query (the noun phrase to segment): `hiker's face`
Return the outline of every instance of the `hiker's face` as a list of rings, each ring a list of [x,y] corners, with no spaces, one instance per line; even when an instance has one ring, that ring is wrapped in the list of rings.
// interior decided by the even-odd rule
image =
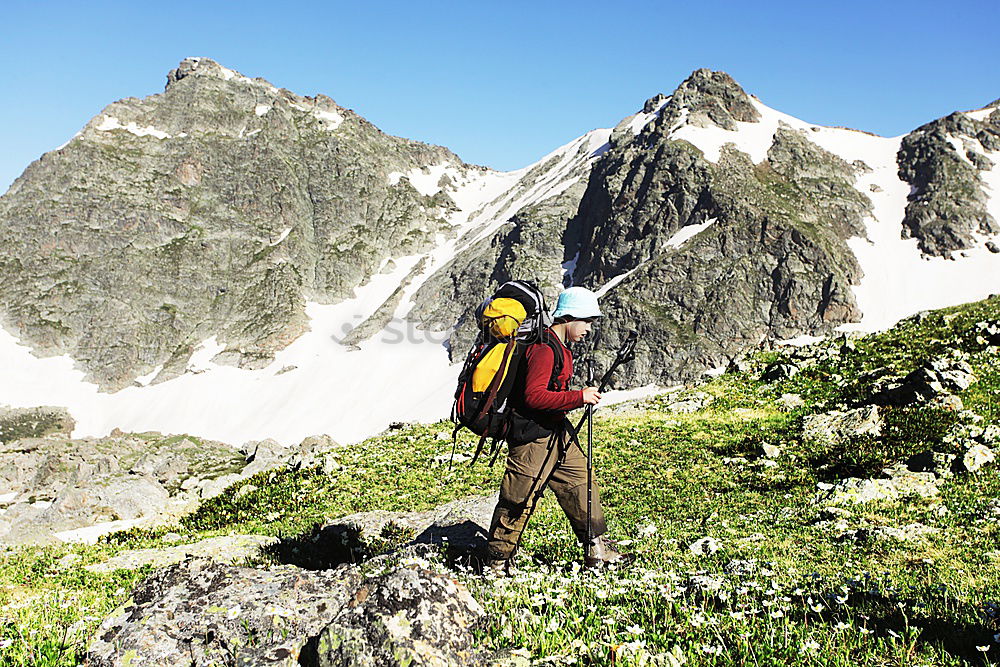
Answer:
[[[574,320],[567,323],[566,332],[568,342],[578,342],[582,340],[590,333],[592,326],[592,321],[588,320]]]

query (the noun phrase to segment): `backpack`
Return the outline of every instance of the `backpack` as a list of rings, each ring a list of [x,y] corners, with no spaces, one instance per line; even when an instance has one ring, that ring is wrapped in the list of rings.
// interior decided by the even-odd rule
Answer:
[[[543,295],[534,285],[526,281],[510,281],[502,285],[494,294],[483,301],[474,312],[479,331],[460,372],[452,410],[452,420],[455,424],[453,435],[453,456],[459,430],[464,427],[481,437],[472,461],[473,465],[481,454],[487,439],[493,439],[491,466],[499,452],[499,443],[507,436],[513,412],[508,401],[527,347],[533,343],[541,341],[549,342],[543,334],[549,323]],[[550,385],[562,369],[562,351],[554,355],[555,361]]]

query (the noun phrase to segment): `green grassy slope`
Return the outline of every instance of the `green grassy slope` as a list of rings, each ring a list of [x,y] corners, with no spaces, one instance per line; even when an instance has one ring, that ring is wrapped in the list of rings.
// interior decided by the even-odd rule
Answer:
[[[634,568],[597,574],[579,572],[579,550],[554,499],[546,495],[525,536],[516,576],[504,580],[458,573],[491,614],[481,636],[486,645],[552,664],[960,665],[993,663],[1000,657],[1000,542],[1000,473],[995,465],[955,476],[942,485],[940,495],[824,509],[824,488],[846,476],[872,477],[887,465],[929,449],[961,454],[962,444],[945,438],[959,422],[1000,423],[1000,363],[996,349],[985,346],[974,324],[1000,318],[1000,297],[907,320],[889,332],[846,341],[831,340],[813,347],[817,359],[792,378],[769,384],[759,380],[763,367],[799,354],[791,350],[763,353],[745,371],[729,373],[696,388],[715,400],[692,414],[671,411],[678,394],[651,399],[627,412],[598,411],[595,428],[595,457],[611,531],[640,556]],[[129,547],[161,545],[168,530],[191,542],[215,534],[254,532],[292,537],[305,536],[325,520],[361,510],[423,510],[455,498],[495,491],[502,466],[446,466],[451,442],[438,436],[451,425],[440,423],[393,430],[339,453],[339,469],[326,476],[315,470],[264,473],[207,502],[176,526],[111,535],[99,545],[12,549],[0,554],[0,664],[71,665],[102,615],[124,600],[143,572],[93,576],[79,568]],[[924,362],[958,350],[967,356],[977,380],[960,395],[967,412],[923,406],[883,408],[884,433],[821,446],[802,439],[802,421],[809,414],[853,405],[871,395],[885,378],[904,375]],[[717,542],[716,553],[696,555],[688,546],[708,536]],[[917,534],[908,541],[880,535],[887,528],[909,528]],[[805,401],[791,410],[779,400],[792,392]],[[778,446],[780,455],[765,457],[764,444]],[[407,537],[386,534],[384,547]]]

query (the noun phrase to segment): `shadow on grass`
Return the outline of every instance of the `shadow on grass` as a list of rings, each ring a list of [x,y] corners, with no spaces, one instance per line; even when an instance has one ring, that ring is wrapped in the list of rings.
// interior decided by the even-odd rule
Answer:
[[[357,526],[349,524],[316,524],[308,531],[300,535],[280,538],[278,542],[264,549],[264,553],[278,562],[312,570],[330,569],[345,564],[361,564],[383,557],[414,555],[423,555],[433,552],[441,556],[446,563],[453,567],[461,566],[477,570],[481,569],[486,543],[486,530],[474,521],[466,520],[449,525],[431,525],[417,535],[403,526],[387,523],[377,537],[364,537]]]

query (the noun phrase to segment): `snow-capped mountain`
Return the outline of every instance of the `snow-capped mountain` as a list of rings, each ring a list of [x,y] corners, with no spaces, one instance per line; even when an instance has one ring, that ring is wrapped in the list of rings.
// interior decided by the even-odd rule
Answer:
[[[445,149],[387,136],[328,97],[304,98],[202,59],[187,59],[171,74],[164,94],[113,103],[68,143],[32,164],[0,201],[0,312],[7,330],[0,330],[0,405],[66,405],[78,420],[76,435],[102,435],[113,429],[188,432],[230,442],[271,437],[289,443],[320,432],[351,442],[399,421],[446,417],[457,370],[472,332],[468,309],[508,277],[532,279],[551,295],[570,282],[599,289],[608,314],[593,342],[599,362],[629,328],[643,333],[641,354],[620,380],[621,387],[688,379],[766,341],[850,329],[879,330],[918,310],[982,298],[1000,290],[1000,194],[1000,104],[935,121],[903,137],[883,138],[852,130],[815,126],[768,108],[723,73],[698,70],[670,96],[657,95],[615,128],[591,131],[519,171],[502,173],[466,164]]]

